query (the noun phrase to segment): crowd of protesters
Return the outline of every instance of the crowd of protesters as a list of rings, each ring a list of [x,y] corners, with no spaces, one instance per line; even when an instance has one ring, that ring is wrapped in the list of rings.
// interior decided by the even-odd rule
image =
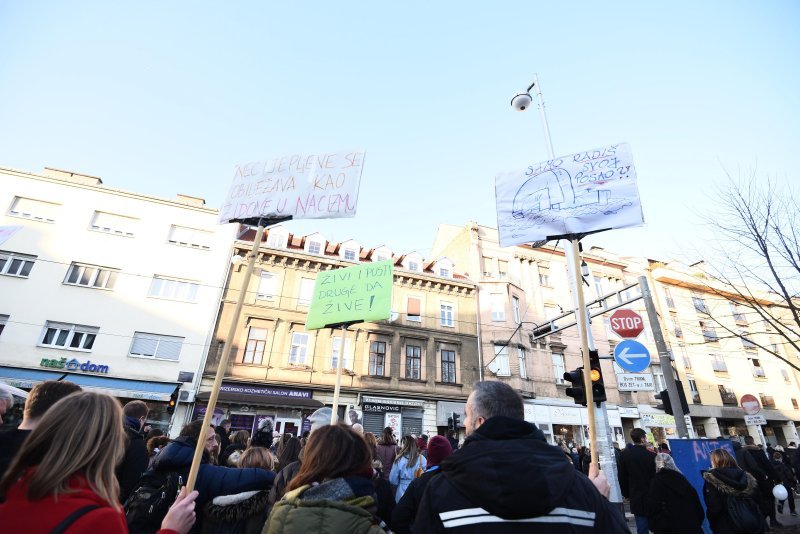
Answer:
[[[505,383],[490,381],[477,383],[465,406],[466,438],[460,447],[454,436],[396,436],[390,427],[377,436],[357,425],[331,424],[331,408],[321,408],[310,416],[311,428],[301,438],[288,433],[275,436],[272,419],[262,419],[251,434],[245,430],[231,431],[230,420],[207,428],[199,419],[184,426],[174,440],[147,426],[148,406],[140,400],[121,406],[113,396],[85,391],[70,382],[47,381],[34,387],[27,398],[20,426],[0,433],[0,524],[8,532],[258,533],[273,534],[481,532],[630,532],[620,509],[607,500],[610,488],[604,475],[592,463],[588,449],[549,445],[537,426],[524,420],[522,398]],[[629,500],[637,531],[699,533],[706,517],[713,532],[735,532],[743,526],[760,533],[777,524],[776,513],[782,514],[787,500],[790,514],[796,515],[794,502],[796,447],[763,451],[749,439],[730,454],[724,448],[713,451],[702,494],[698,494],[677,467],[666,446],[653,449],[641,428],[632,430],[630,446],[616,453],[622,494]],[[202,444],[202,458],[193,491],[187,494],[185,486],[198,442]],[[777,484],[785,488],[786,497],[776,502],[771,489]]]

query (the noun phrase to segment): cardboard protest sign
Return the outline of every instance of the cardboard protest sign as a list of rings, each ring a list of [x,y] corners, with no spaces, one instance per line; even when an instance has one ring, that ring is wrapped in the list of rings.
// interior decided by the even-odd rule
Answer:
[[[629,144],[621,143],[561,157],[529,166],[523,170],[498,174],[496,178],[496,203],[500,246],[505,246],[542,241],[603,230],[637,226],[644,222],[636,181],[636,173]]]
[[[306,323],[306,330],[318,329],[348,323],[389,319],[391,312],[391,306],[393,279],[393,262],[388,260],[379,262],[363,264],[341,269],[320,272],[317,277]]]
[[[259,218],[270,219],[306,219],[354,217],[356,210],[360,180],[365,154],[364,150],[344,150],[343,151],[315,154],[290,154],[235,166],[233,179],[227,196],[220,210],[219,223],[254,221]]]

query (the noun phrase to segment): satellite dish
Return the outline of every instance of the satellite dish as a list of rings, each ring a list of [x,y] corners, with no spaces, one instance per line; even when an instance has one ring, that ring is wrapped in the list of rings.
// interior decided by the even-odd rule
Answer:
[[[500,368],[499,364],[495,359],[488,364],[487,365],[488,370],[494,374],[496,375],[499,372]]]
[[[389,321],[391,322],[395,322],[399,317],[399,313],[394,311],[392,311],[390,315],[390,317]]]

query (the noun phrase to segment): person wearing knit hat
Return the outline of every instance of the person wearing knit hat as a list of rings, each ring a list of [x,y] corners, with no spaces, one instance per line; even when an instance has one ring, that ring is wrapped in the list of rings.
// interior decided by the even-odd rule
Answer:
[[[427,469],[422,475],[412,481],[395,507],[393,512],[391,525],[394,532],[399,534],[410,533],[419,505],[429,481],[440,473],[439,464],[453,453],[453,449],[446,437],[436,435],[427,442]]]

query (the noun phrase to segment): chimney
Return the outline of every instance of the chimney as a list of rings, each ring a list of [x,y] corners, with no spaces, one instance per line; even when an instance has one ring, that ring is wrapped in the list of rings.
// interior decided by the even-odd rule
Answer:
[[[184,204],[197,207],[205,207],[205,200],[201,198],[197,197],[189,196],[190,195],[177,194],[177,201]]]
[[[57,169],[53,168],[45,167],[44,172],[45,176],[84,185],[99,186],[103,184],[103,182],[101,178],[85,174],[78,173],[71,171]]]

